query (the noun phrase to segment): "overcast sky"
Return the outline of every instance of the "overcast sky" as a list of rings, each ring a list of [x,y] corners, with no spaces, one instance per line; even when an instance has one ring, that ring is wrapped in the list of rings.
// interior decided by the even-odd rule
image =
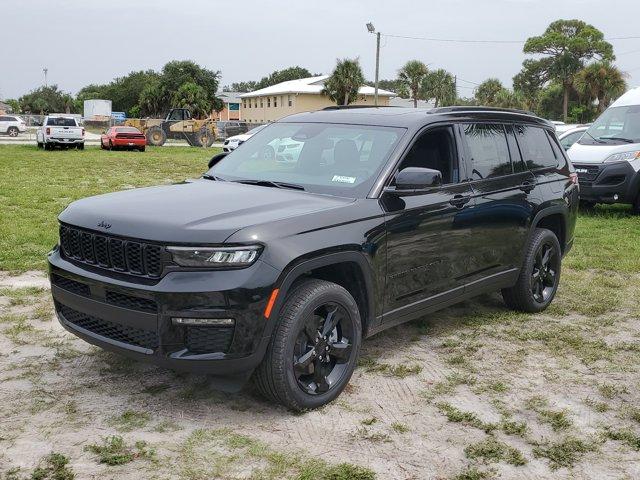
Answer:
[[[258,79],[274,70],[298,64],[314,72],[330,73],[337,58],[359,57],[367,79],[374,79],[375,57],[375,37],[366,31],[365,23],[371,21],[382,34],[470,40],[523,40],[530,36],[541,34],[551,21],[561,18],[579,18],[599,28],[608,37],[640,36],[632,26],[640,16],[640,1],[636,0],[435,0],[420,1],[336,0],[314,1],[248,0],[232,2],[204,0],[20,0],[2,2],[0,20],[4,41],[0,53],[0,98],[17,97],[43,84],[42,68],[47,67],[49,84],[58,84],[61,89],[73,93],[89,83],[105,83],[132,70],[159,69],[169,60],[188,59],[222,73],[221,86],[236,81]],[[460,95],[471,96],[474,84],[494,75],[510,87],[512,76],[519,71],[523,59],[522,44],[447,43],[382,36],[381,78],[395,78],[398,68],[409,59],[420,59],[433,68],[442,67],[457,75]],[[612,40],[619,68],[629,73],[630,86],[640,86],[640,39]]]

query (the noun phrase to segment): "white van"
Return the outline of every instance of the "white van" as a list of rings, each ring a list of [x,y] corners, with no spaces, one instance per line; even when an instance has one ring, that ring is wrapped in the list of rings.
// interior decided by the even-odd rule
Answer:
[[[597,203],[621,203],[633,205],[634,211],[640,214],[640,87],[630,90],[613,103],[588,129],[580,139],[567,151],[579,177],[581,202],[591,206]]]

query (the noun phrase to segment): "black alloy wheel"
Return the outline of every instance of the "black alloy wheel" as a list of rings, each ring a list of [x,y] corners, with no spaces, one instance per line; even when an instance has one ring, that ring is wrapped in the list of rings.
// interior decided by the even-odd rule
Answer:
[[[518,311],[534,313],[543,311],[549,306],[556,294],[560,280],[562,253],[558,239],[552,230],[537,227],[529,240],[525,253],[525,257],[516,283],[511,287],[502,290],[502,296],[507,306]]]
[[[327,392],[336,385],[346,372],[349,360],[351,356],[354,326],[352,320],[344,308],[336,303],[331,302],[322,305],[314,310],[313,315],[305,320],[305,324],[296,341],[293,358],[293,367],[298,384],[303,391],[311,395],[315,395]]]
[[[267,398],[293,410],[300,411],[321,407],[335,399],[347,385],[356,366],[362,335],[360,310],[353,296],[343,287],[332,282],[318,279],[308,279],[300,282],[287,296],[282,307],[277,308],[277,317],[268,320],[276,322],[265,357],[254,373],[255,383],[259,391]]]
[[[550,297],[557,287],[557,277],[560,259],[559,252],[555,251],[555,246],[549,242],[541,244],[536,254],[535,260],[531,276],[531,290],[535,301],[539,303],[545,303]]]

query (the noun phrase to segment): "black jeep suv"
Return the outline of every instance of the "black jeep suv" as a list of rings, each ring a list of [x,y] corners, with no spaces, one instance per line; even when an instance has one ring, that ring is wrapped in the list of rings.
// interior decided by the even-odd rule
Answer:
[[[385,329],[483,293],[500,290],[508,307],[528,312],[541,312],[553,299],[559,284],[561,258],[571,248],[579,199],[576,176],[549,123],[524,112],[484,108],[452,107],[429,110],[390,108],[336,108],[290,116],[263,129],[231,154],[214,157],[213,165],[203,178],[174,185],[137,189],[88,198],[72,203],[60,216],[60,244],[49,256],[53,298],[60,322],[69,331],[91,343],[134,358],[173,368],[210,373],[226,383],[225,388],[239,388],[252,374],[262,394],[293,409],[315,408],[332,400],[344,389],[355,367],[362,339]]]

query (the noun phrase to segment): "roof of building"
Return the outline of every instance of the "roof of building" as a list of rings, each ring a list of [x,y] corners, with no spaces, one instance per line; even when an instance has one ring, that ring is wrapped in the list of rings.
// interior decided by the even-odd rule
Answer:
[[[221,99],[224,103],[240,103],[240,96],[243,93],[239,92],[223,91],[217,93],[216,96]]]
[[[284,82],[251,92],[238,95],[242,98],[247,97],[302,93],[315,94],[320,94],[324,87],[324,82],[330,77],[327,75],[318,76],[294,80]],[[359,94],[364,95],[374,95],[374,87],[365,85],[359,88]],[[388,97],[396,96],[396,93],[379,88],[378,93],[379,96]]]

